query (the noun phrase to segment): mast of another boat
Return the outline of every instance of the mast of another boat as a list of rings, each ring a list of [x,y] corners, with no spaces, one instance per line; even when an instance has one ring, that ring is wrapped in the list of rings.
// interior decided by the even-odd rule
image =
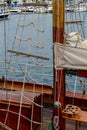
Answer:
[[[62,118],[61,113],[62,109],[64,109],[65,103],[65,77],[64,70],[62,69],[56,70],[54,65],[54,103],[53,118],[53,125],[52,129],[55,130],[65,130],[65,119]],[[55,43],[59,43],[63,44],[64,40],[64,0],[52,0],[53,10],[53,42],[55,46]]]

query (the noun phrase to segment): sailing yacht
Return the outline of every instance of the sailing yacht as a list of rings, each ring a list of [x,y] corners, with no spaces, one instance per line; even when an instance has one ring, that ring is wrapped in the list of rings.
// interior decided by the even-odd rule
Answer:
[[[87,68],[86,55],[86,48],[78,47],[77,45],[82,42],[86,40],[83,31],[85,31],[83,24],[83,22],[85,15],[83,15],[79,18],[83,18],[82,20],[77,17],[81,15],[74,14],[75,12],[65,13],[65,0],[57,1],[53,0],[52,6],[52,14],[53,22],[51,27],[49,16],[49,14],[37,13],[37,15],[34,11],[31,15],[25,12],[24,14],[20,14],[16,16],[12,15],[11,17],[15,17],[13,21],[18,17],[17,27],[10,26],[15,31],[14,36],[12,30],[10,35],[14,38],[8,43],[9,38],[6,39],[8,32],[10,33],[10,27],[7,31],[6,21],[4,21],[4,52],[1,48],[1,57],[0,57],[1,71],[3,68],[3,72],[1,73],[0,84],[0,125],[1,129],[16,130],[48,130],[46,129],[53,130],[68,130],[69,123],[67,123],[67,120],[76,121],[76,130],[78,127],[78,122],[83,122],[87,123],[86,117],[87,113],[84,109],[86,108],[87,94],[82,91],[79,94],[76,84],[79,84],[82,89],[86,90],[86,85],[82,79],[78,80],[78,76],[82,76],[84,72]],[[69,69],[73,69],[73,67],[76,71],[75,80],[73,75],[67,78],[67,75],[65,75],[65,70]],[[53,36],[53,40],[51,45],[46,43],[51,43],[50,41],[48,42],[47,39],[51,39]],[[69,89],[66,81],[70,81],[70,77],[74,83],[69,82]],[[52,29],[53,33],[48,38],[47,35],[51,32],[50,28]],[[38,7],[43,5],[41,4],[38,3]],[[49,25],[49,28],[47,29],[47,25]],[[51,83],[53,81],[52,85],[47,82]],[[71,44],[75,44],[72,47]],[[4,58],[2,58],[2,55],[4,55]],[[74,129],[75,124],[72,128]],[[81,35],[79,34],[81,30]],[[70,90],[71,87],[73,91]],[[51,74],[52,71],[53,77]],[[79,29],[79,33],[77,32]]]

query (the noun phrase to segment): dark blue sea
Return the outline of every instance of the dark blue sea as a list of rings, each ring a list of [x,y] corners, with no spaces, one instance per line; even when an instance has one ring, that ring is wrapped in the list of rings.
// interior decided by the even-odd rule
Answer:
[[[14,37],[18,30],[18,34],[16,35],[20,36],[21,34],[21,29],[19,32],[17,26],[19,22],[19,17],[18,13],[17,15],[10,15],[8,20],[0,20],[0,76],[3,77],[3,76],[9,79],[14,80],[12,79],[19,80],[25,80],[31,82],[44,83],[53,86],[53,51],[52,26],[52,14],[45,14],[43,20],[43,16],[41,13],[41,16],[37,16],[39,14],[34,14],[34,16],[33,18],[37,27],[38,23],[38,20],[39,18],[40,19],[40,24],[39,22],[40,26],[42,22],[44,19],[44,29],[45,27],[44,36],[44,51],[40,49],[38,52],[39,57],[40,56],[43,56],[49,58],[49,60],[44,60],[44,62],[42,63],[41,59],[37,61],[43,66],[44,63],[45,67],[38,66],[36,69],[35,65],[32,65],[33,63],[37,63],[36,60],[32,60],[32,59],[26,61],[23,57],[21,56],[18,57],[18,59],[14,58],[11,58],[12,54],[8,53],[8,50],[12,50],[13,46],[14,41],[15,43]],[[82,94],[82,88],[80,84],[79,80],[76,76],[66,75],[66,89],[70,91],[77,92],[81,92]],[[32,34],[29,34],[30,30],[27,27],[25,31],[24,29],[24,38],[28,37],[28,35],[33,35],[34,40],[36,41],[39,36],[42,37],[43,39],[43,36],[37,35],[37,37],[36,38],[36,33],[33,29],[32,32]],[[31,54],[35,54],[36,53],[34,44],[32,42],[31,47]],[[28,14],[27,17],[26,22],[26,26],[32,18],[32,14]],[[26,49],[28,49],[25,47],[27,43],[21,45],[23,45],[23,47],[21,47],[22,52],[26,53]],[[85,84],[86,91],[87,90],[86,83],[86,79],[81,78]],[[27,61],[30,65],[29,67],[25,66],[25,64]],[[24,78],[25,68],[27,68],[26,71],[27,72],[28,72]],[[17,44],[16,44],[14,48],[16,51],[16,49],[18,50]],[[21,16],[23,22],[24,19],[24,18],[25,17]],[[17,60],[20,63],[16,64]],[[13,54],[13,57],[15,57],[15,54]],[[16,40],[16,43],[20,41],[18,41]],[[7,65],[5,63],[6,61]],[[18,69],[17,70],[17,71],[14,70]],[[38,73],[38,75],[35,74]],[[70,26],[69,28],[71,29]],[[77,81],[77,86],[76,84]],[[6,40],[5,38],[6,36]],[[39,40],[38,42],[40,42]],[[42,43],[42,40],[41,41]]]

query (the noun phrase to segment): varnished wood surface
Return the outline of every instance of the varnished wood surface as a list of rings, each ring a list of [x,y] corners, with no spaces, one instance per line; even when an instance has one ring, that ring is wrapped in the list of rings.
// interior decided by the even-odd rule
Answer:
[[[75,121],[69,120],[66,119],[66,130],[75,130],[76,129],[76,125]],[[87,130],[87,123],[81,123],[79,124],[78,122],[78,130]]]
[[[76,115],[72,117],[67,116],[63,115],[63,118],[68,119],[75,121],[87,123],[87,111],[81,111],[80,114]]]
[[[23,86],[24,87],[24,91],[30,91],[35,92],[48,94],[52,94],[52,87],[49,85],[41,84],[26,82],[25,83],[18,81],[11,81],[9,80],[5,81],[1,79],[0,80],[0,89],[5,89],[18,90],[22,90]]]
[[[48,130],[49,124],[52,118],[52,112],[49,112],[44,110],[43,115],[43,129],[41,130]],[[76,129],[76,125],[75,120],[70,120],[66,119],[65,122],[65,130],[75,130]],[[80,122],[82,123],[79,124],[78,122],[78,130],[87,130],[87,123]],[[83,112],[82,111],[82,113],[83,113]],[[86,115],[86,117],[87,117],[87,116]]]
[[[73,92],[71,92],[67,91],[66,93],[66,97],[71,98],[76,98],[80,99],[87,100],[87,94],[84,94],[84,95],[81,93],[75,93],[75,96]]]

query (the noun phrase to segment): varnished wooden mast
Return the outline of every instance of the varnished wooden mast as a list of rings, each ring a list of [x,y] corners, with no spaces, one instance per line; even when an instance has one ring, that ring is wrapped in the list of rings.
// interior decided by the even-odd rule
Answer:
[[[65,101],[65,83],[64,70],[60,69],[62,70],[58,70],[56,71],[54,67],[54,103],[53,118],[53,130],[54,130],[58,129],[54,127],[56,126],[55,123],[57,124],[58,122],[60,129],[58,130],[65,130],[65,121],[62,117],[61,114],[61,110],[64,109]],[[64,0],[53,0],[53,4],[52,2],[53,8],[53,42],[55,45],[55,42],[63,44],[64,40]],[[61,106],[59,109],[59,104],[61,104]]]

